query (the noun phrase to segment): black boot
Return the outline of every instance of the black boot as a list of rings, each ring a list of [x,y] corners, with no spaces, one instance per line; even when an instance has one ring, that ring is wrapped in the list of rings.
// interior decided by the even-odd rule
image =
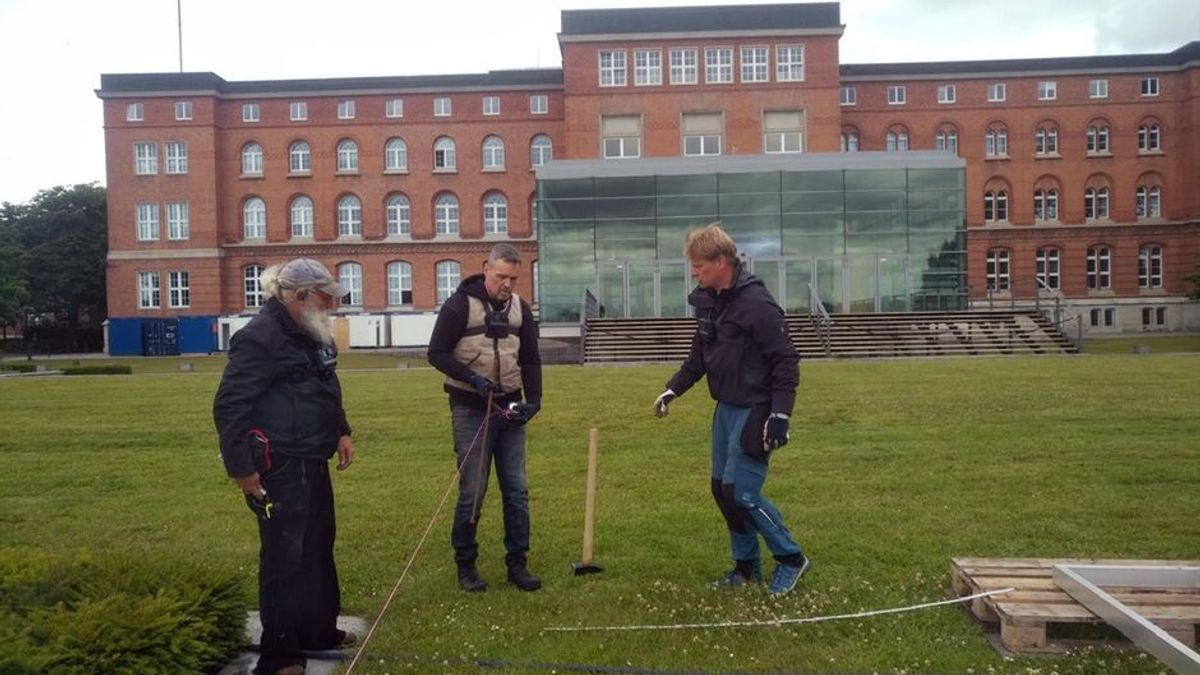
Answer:
[[[463,590],[469,592],[481,592],[487,590],[487,582],[480,576],[476,566],[475,561],[458,562],[458,583]]]
[[[522,591],[537,591],[541,586],[541,580],[530,572],[524,559],[519,559],[507,562],[508,569],[507,578],[509,582],[515,585]]]

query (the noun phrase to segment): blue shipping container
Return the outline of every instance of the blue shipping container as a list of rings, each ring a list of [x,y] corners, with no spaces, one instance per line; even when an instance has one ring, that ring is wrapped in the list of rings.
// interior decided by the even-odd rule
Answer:
[[[142,318],[109,318],[108,322],[109,356],[143,355],[143,343]]]
[[[217,317],[199,316],[201,317],[179,317],[178,321],[179,335],[179,352],[184,353],[211,353],[217,349]]]
[[[170,356],[179,354],[179,328],[177,319],[144,319],[142,323],[143,345],[143,354],[147,356]]]

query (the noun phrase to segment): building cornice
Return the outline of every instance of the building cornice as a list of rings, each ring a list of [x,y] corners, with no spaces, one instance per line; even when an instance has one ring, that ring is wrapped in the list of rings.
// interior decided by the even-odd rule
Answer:
[[[752,30],[726,30],[662,32],[658,33],[615,33],[568,35],[558,33],[559,43],[616,42],[717,39],[748,38],[832,36],[839,37],[844,33],[844,26],[837,28],[764,29]]]
[[[223,257],[223,253],[220,249],[212,248],[205,248],[201,249],[146,249],[109,251],[106,259],[110,261],[127,260],[176,259],[217,258]]]

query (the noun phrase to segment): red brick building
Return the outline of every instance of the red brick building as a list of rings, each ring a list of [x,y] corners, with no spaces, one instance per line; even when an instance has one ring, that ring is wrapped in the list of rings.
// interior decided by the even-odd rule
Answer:
[[[261,302],[256,276],[263,267],[303,254],[321,259],[353,289],[344,312],[380,316],[433,311],[460,279],[474,273],[494,241],[510,241],[536,261],[535,166],[553,158],[576,159],[944,149],[966,159],[969,282],[973,303],[1021,302],[1062,293],[1096,330],[1198,329],[1200,314],[1184,297],[1200,250],[1200,154],[1200,41],[1165,54],[964,62],[842,65],[837,48],[843,28],[837,3],[783,5],[564,11],[560,36],[563,68],[465,75],[228,82],[212,73],[105,74],[97,94],[104,101],[109,213],[109,317],[249,316]],[[534,266],[517,291],[533,298]],[[357,344],[399,343],[380,333]]]

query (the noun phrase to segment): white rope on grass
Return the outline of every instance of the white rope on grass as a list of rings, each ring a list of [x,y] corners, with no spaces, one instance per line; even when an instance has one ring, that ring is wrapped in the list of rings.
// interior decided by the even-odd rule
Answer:
[[[734,621],[709,623],[607,626],[555,626],[542,628],[544,631],[561,632],[664,630],[700,629],[713,628],[746,627],[814,623],[906,612],[946,605],[963,603],[979,598],[1011,592],[1016,588],[1009,588],[982,592],[953,599],[901,607],[828,616],[752,621]]]

